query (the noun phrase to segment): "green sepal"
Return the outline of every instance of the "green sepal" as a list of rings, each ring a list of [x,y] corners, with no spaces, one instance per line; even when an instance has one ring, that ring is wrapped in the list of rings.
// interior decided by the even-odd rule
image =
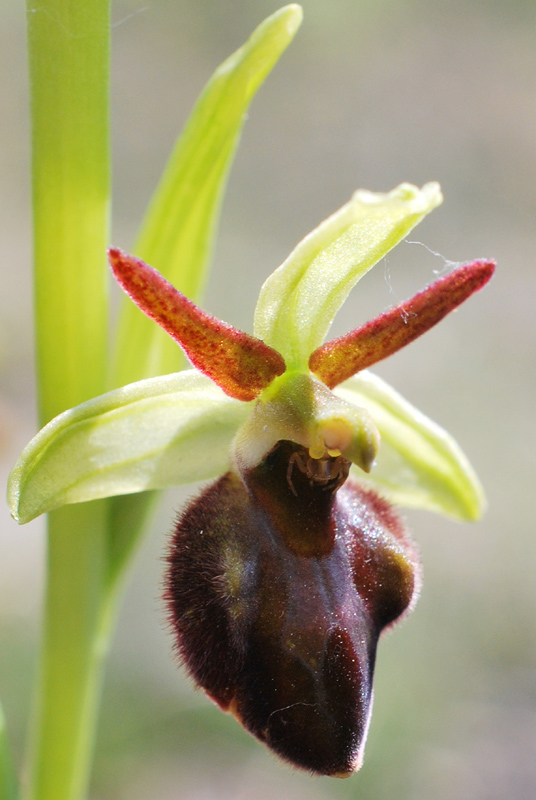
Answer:
[[[428,183],[421,190],[410,184],[402,184],[388,193],[374,193],[362,190],[357,191],[349,202],[322,223],[300,242],[288,258],[265,282],[260,293],[255,313],[254,334],[282,354],[289,369],[307,370],[309,355],[322,344],[335,315],[358,280],[408,234],[410,230],[443,201],[438,183]]]
[[[8,486],[8,500],[13,517],[21,524],[41,514],[66,504],[172,486],[215,477],[228,469],[230,445],[237,430],[248,414],[249,405],[227,397],[213,382],[193,369],[180,373],[149,379],[112,391],[61,414],[40,431],[23,451],[10,476]]]
[[[460,520],[475,521],[483,514],[486,504],[483,489],[470,463],[454,439],[442,428],[413,406],[379,377],[367,371],[363,371],[334,389],[334,393],[349,402],[363,407],[368,410],[381,435],[381,443],[375,464],[365,481],[379,489],[390,501],[402,506],[426,509]],[[357,471],[354,476],[363,479],[363,473]]]

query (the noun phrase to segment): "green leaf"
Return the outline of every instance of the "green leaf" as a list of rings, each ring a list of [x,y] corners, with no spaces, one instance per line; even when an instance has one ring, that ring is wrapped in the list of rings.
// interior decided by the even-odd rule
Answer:
[[[379,377],[364,370],[335,389],[334,393],[346,400],[367,409],[381,434],[381,442],[376,462],[365,481],[380,489],[390,501],[403,506],[428,509],[461,520],[477,520],[485,510],[485,497],[477,477],[466,457],[452,437],[443,429],[419,411]],[[362,472],[355,476],[363,479]]]
[[[255,314],[254,334],[282,354],[289,369],[307,369],[309,356],[323,341],[335,315],[357,281],[413,228],[428,213],[441,203],[442,197],[438,183],[428,183],[421,190],[409,184],[402,184],[387,194],[376,194],[362,190],[357,191],[349,202],[322,223],[300,242],[288,258],[267,280],[261,290]]]
[[[207,378],[192,369],[181,373],[150,379],[115,390],[61,414],[39,432],[23,452],[11,474],[8,487],[8,500],[14,518],[23,524],[41,514],[66,504],[166,487],[210,478],[227,471],[230,444],[239,426],[247,416],[249,405],[229,398]]]
[[[292,39],[302,20],[302,11],[298,5],[289,5],[267,18],[253,33],[249,40],[219,67],[205,88],[175,149],[153,199],[134,250],[135,254],[154,267],[188,298],[197,300],[202,290],[207,263],[210,257],[225,184],[249,104],[261,84]],[[113,385],[118,386],[151,376],[175,371],[181,365],[181,351],[160,329],[144,317],[128,300],[123,308],[115,354]]]

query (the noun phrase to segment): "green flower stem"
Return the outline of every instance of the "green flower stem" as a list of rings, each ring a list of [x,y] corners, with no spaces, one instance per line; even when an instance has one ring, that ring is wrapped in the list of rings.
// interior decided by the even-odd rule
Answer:
[[[108,306],[105,249],[107,244],[110,186],[108,100],[109,70],[109,0],[28,0],[28,33],[32,110],[33,186],[36,330],[40,417],[42,424],[60,412],[103,391],[106,371]],[[26,796],[34,800],[80,800],[86,791],[107,631],[110,624],[107,589],[108,503],[98,502],[59,510],[50,516],[48,566],[43,643],[35,710],[33,716]]]
[[[107,600],[108,550],[107,524],[108,514],[108,501],[96,501],[92,503],[63,507],[49,516],[48,582],[45,613],[44,644],[30,752],[31,756],[28,797],[34,800],[77,800],[86,796],[103,668],[112,621]]]
[[[33,189],[36,330],[40,412],[42,425],[60,412],[101,392],[104,387],[107,353],[108,304],[105,253],[109,237],[109,208],[110,188],[108,102],[109,66],[109,0],[28,0],[28,27],[32,113]]]
[[[0,800],[17,800],[18,796],[15,773],[8,740],[5,718],[2,707],[0,705]]]

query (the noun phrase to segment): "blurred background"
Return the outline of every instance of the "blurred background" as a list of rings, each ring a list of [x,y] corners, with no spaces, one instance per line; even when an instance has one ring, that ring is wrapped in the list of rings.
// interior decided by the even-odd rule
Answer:
[[[425,584],[414,615],[379,644],[375,707],[363,770],[347,781],[311,778],[282,765],[191,686],[174,664],[161,596],[164,551],[174,515],[194,487],[166,495],[132,573],[108,667],[92,792],[92,800],[259,800],[280,795],[288,800],[352,798],[368,800],[524,800],[536,797],[536,544],[533,501],[536,473],[535,396],[536,280],[536,2],[522,0],[302,0],[306,19],[297,37],[253,103],[229,184],[205,308],[248,331],[259,286],[302,237],[361,187],[385,192],[401,182],[441,181],[446,202],[359,284],[337,319],[333,333],[339,335],[427,285],[446,264],[483,257],[497,258],[499,270],[489,287],[418,342],[378,367],[378,372],[421,409],[453,433],[471,459],[488,493],[489,509],[481,523],[464,526],[421,511],[405,514],[422,554]],[[113,10],[114,244],[128,249],[173,142],[202,86],[215,68],[278,4],[271,0],[117,0]],[[23,4],[17,0],[3,0],[0,9],[0,281],[0,451],[3,477],[35,430],[33,367],[27,89]],[[40,519],[22,529],[0,508],[0,690],[17,756],[21,755],[36,660],[44,562],[44,526]]]

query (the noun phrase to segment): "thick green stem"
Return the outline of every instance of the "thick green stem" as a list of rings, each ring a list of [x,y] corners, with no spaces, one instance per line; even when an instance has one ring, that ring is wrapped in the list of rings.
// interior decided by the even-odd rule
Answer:
[[[103,667],[112,619],[109,612],[108,575],[107,501],[96,501],[92,503],[65,507],[51,514],[49,521],[48,581],[45,611],[44,641],[31,746],[30,777],[27,796],[33,800],[77,800],[85,796],[89,774]]]
[[[33,195],[36,330],[40,410],[42,425],[58,413],[103,391],[107,354],[107,274],[105,255],[109,237],[108,224],[110,189],[108,103],[109,66],[109,0],[28,0],[28,36],[32,109]]]
[[[32,111],[33,185],[36,328],[40,419],[43,424],[59,412],[104,391],[107,352],[107,274],[104,255],[108,241],[109,183],[109,0],[28,0],[28,36]],[[101,501],[59,510],[50,517],[47,585],[41,662],[32,730],[26,796],[35,800],[80,800],[86,793],[104,655],[110,621],[107,584],[108,570],[108,502]]]

